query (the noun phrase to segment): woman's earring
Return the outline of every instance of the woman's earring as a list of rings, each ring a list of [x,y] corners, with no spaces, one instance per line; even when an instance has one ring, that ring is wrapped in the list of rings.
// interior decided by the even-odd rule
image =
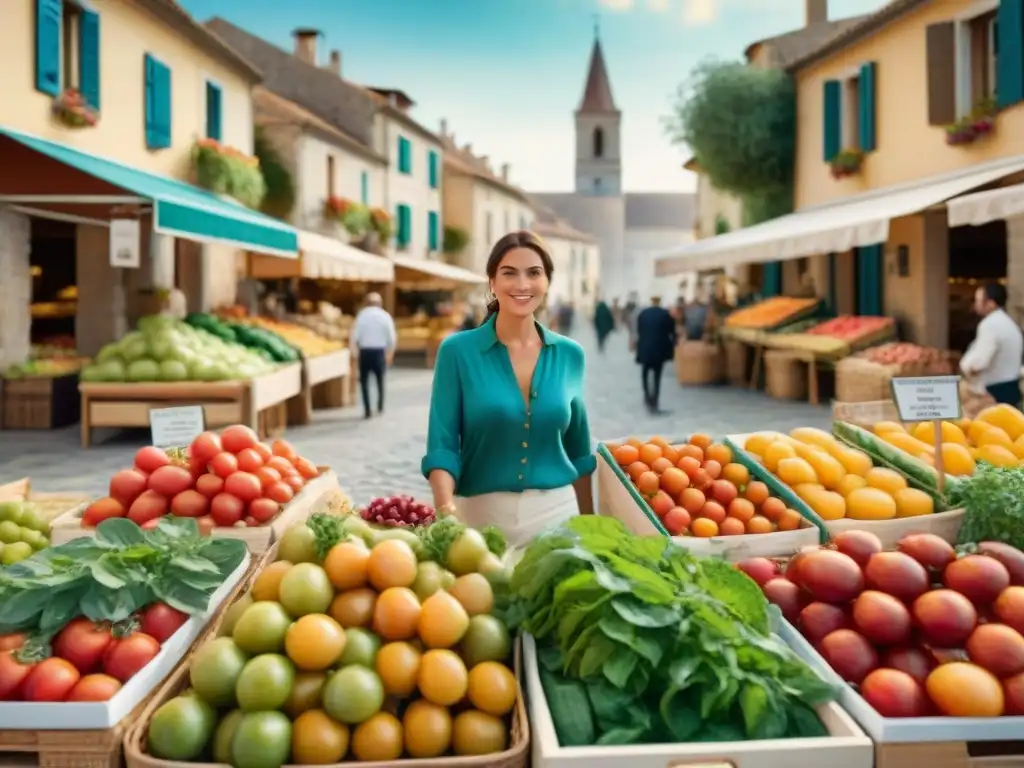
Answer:
[[[490,304],[496,300],[496,296],[493,291],[488,290],[488,291],[485,295],[485,303]]]

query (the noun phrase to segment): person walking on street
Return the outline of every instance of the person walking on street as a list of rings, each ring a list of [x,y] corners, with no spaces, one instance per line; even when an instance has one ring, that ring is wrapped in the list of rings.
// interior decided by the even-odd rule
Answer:
[[[393,361],[397,338],[394,321],[387,311],[383,309],[381,295],[375,292],[367,295],[366,305],[357,315],[352,329],[351,342],[357,353],[361,391],[364,408],[364,417],[369,420],[372,416],[369,389],[369,379],[371,375],[375,378],[378,392],[377,405],[377,414],[383,413],[385,397],[385,370]]]
[[[663,413],[659,407],[661,377],[664,364],[673,359],[676,342],[676,324],[670,313],[661,304],[660,296],[653,296],[650,305],[637,315],[635,344],[636,360],[641,366],[645,405],[652,414]]]
[[[600,300],[595,309],[594,322],[599,351],[603,354],[608,335],[615,329],[615,319],[611,309],[604,300]]]
[[[567,336],[571,335],[574,318],[574,307],[571,301],[561,305],[560,310],[560,314],[558,322],[559,332]]]
[[[1007,299],[1006,287],[998,283],[989,283],[976,289],[974,310],[982,318],[978,325],[975,339],[961,359],[960,366],[963,373],[971,382],[972,388],[979,392],[987,392],[999,403],[1018,407],[1021,401],[1020,377],[1022,358],[1024,354],[1024,336],[1021,329],[1005,310]]]

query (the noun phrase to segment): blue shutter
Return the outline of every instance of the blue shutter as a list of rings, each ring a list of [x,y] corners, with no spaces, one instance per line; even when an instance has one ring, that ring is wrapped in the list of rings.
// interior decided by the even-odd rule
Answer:
[[[782,262],[771,262],[763,265],[762,294],[764,298],[780,295],[782,286]]]
[[[438,214],[431,210],[428,214],[428,226],[429,250],[434,251],[439,250],[438,224],[439,226]]]
[[[823,120],[823,158],[825,162],[829,162],[838,155],[841,150],[841,105],[842,87],[840,81],[830,80],[824,83]]]
[[[159,110],[160,120],[159,124],[162,142],[160,146],[166,148],[171,146],[172,126],[172,100],[171,71],[166,65],[160,64],[158,69],[159,79]]]
[[[171,74],[170,69],[150,55],[145,54],[145,130],[146,144],[149,149],[161,149],[169,147],[171,143]]]
[[[1024,0],[1001,0],[998,11],[996,36],[997,48],[996,64],[997,70],[996,87],[998,106],[1004,107],[1024,101]]]
[[[154,148],[157,142],[155,129],[156,121],[156,89],[155,60],[147,53],[144,58],[144,114],[145,140],[147,148]]]
[[[217,141],[222,141],[222,123],[223,119],[222,100],[222,91],[220,87],[210,82],[206,82],[206,137]]]
[[[62,0],[36,0],[35,81],[37,90],[52,96],[59,96],[61,89],[61,63],[63,7]]]
[[[876,91],[877,79],[877,66],[875,62],[869,62],[861,65],[858,88],[859,110],[858,120],[859,136],[859,147],[862,152],[870,152],[875,150],[877,145],[876,129],[877,119],[877,95]]]
[[[363,171],[361,174],[361,201],[363,205],[369,205],[369,180],[367,171]]]
[[[398,143],[398,160],[399,172],[405,174],[411,173],[411,149],[410,142],[405,137],[399,136]]]
[[[431,150],[428,155],[429,171],[429,184],[432,189],[437,189],[439,185],[438,180],[438,154]]]
[[[408,205],[402,204],[398,204],[396,215],[397,223],[396,242],[399,247],[407,247],[411,239],[411,211]]]
[[[95,110],[100,110],[100,18],[96,12],[88,10],[82,10],[80,18],[79,39],[79,69],[80,91],[86,103]]]
[[[882,316],[883,304],[882,298],[883,292],[883,247],[880,243],[874,245],[861,247],[856,250],[857,272],[857,314],[863,316]]]

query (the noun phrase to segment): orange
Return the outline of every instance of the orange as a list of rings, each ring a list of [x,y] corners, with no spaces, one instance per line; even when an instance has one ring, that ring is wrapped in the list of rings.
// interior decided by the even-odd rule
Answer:
[[[796,530],[801,527],[802,521],[802,517],[799,513],[792,509],[784,508],[781,512],[777,520],[778,529],[782,531]]]
[[[346,643],[346,636],[343,629],[335,619],[323,614],[308,614],[295,621],[287,630],[284,643],[286,655],[302,671],[320,671],[329,668],[342,656]]]
[[[409,643],[405,642],[392,642],[384,645],[379,649],[374,662],[375,669],[382,682],[385,692],[389,695],[403,698],[410,696],[415,690],[422,656],[419,650]]]
[[[373,630],[385,640],[401,640],[410,639],[415,636],[422,609],[416,594],[406,587],[392,587],[383,591],[379,596],[374,607],[373,622]]]
[[[678,499],[679,505],[685,509],[692,515],[696,515],[703,507],[706,501],[705,494],[699,490],[691,487],[683,490]]]
[[[268,565],[257,577],[251,589],[251,596],[254,601],[277,601],[279,597],[279,591],[280,583],[284,576],[292,567],[292,563],[281,560]]]
[[[370,555],[370,551],[362,542],[352,541],[345,541],[334,546],[328,553],[324,561],[323,566],[333,586],[340,591],[365,586],[367,581],[367,572]]]
[[[417,630],[420,638],[429,648],[445,648],[450,647],[461,641],[469,626],[470,616],[467,610],[457,597],[443,590],[439,590],[425,600],[418,618]],[[472,574],[485,582],[493,604],[493,596],[486,578],[477,574]],[[463,588],[472,589],[472,585]]]
[[[660,486],[660,480],[657,474],[652,471],[647,471],[640,475],[636,480],[636,485],[641,494],[647,496],[651,496],[659,490]]]
[[[638,450],[643,444],[643,442],[637,438],[633,437],[627,439],[625,444],[633,447]]]
[[[663,450],[672,446],[664,437],[658,436],[654,436],[647,442],[650,444],[657,445]]]
[[[755,507],[749,500],[738,497],[730,502],[727,511],[728,516],[736,519],[744,523],[750,520],[755,514]]]
[[[756,534],[769,533],[773,531],[773,525],[771,521],[764,517],[760,516],[753,516],[746,524],[746,532],[750,534]]]
[[[627,473],[634,482],[644,473],[650,471],[650,467],[646,464],[640,461],[636,461],[629,465],[627,469]]]
[[[668,459],[673,465],[676,465],[681,455],[679,453],[675,448],[670,446],[663,448],[663,458]]]
[[[722,469],[721,463],[713,459],[708,459],[703,463],[702,468],[707,474],[710,479],[713,480],[718,479],[721,473]]]
[[[755,507],[763,505],[765,501],[769,498],[769,490],[766,484],[760,481],[750,481],[743,493],[744,497],[755,505]]]
[[[628,445],[622,445],[615,449],[612,455],[618,465],[623,466],[627,466],[639,460],[639,451],[635,446]]]
[[[708,500],[704,505],[698,514],[701,517],[709,519],[720,525],[726,517],[725,509],[716,501]]]
[[[453,722],[452,739],[453,752],[458,756],[489,755],[505,751],[508,745],[508,731],[503,719],[472,709],[459,713]]]
[[[679,461],[677,465],[678,468],[686,473],[691,480],[701,468],[701,463],[699,459],[691,456],[683,456]]]
[[[461,658],[451,650],[443,649],[433,649],[426,652],[421,659],[418,676],[418,686],[421,694],[430,701],[441,706],[451,706],[462,700],[468,690],[468,673]]]
[[[721,465],[729,464],[733,458],[731,449],[727,446],[722,444],[711,444],[705,452],[706,459],[718,461]]]
[[[750,475],[749,471],[744,465],[737,463],[727,463],[722,467],[721,478],[729,481],[738,488],[742,488],[750,482]]]
[[[659,458],[652,463],[651,467],[654,472],[660,475],[668,469],[670,468],[674,468],[674,463],[664,456]]]
[[[662,450],[660,446],[648,443],[642,446],[639,452],[640,460],[649,465],[652,465],[654,461],[662,457]]]
[[[370,553],[367,569],[369,582],[378,590],[384,590],[391,587],[409,587],[415,582],[417,575],[417,558],[409,544],[402,540],[393,539],[383,541],[374,546]]]
[[[348,727],[335,721],[322,710],[314,709],[302,713],[294,720],[292,734],[292,755],[294,763],[310,765],[326,765],[340,762],[348,750],[350,737]]]
[[[470,672],[468,678],[468,699],[475,708],[488,714],[500,717],[510,712],[516,701],[518,693],[518,685],[515,677],[508,667],[500,663],[492,661],[485,661],[475,666]]]
[[[697,518],[692,521],[690,528],[691,534],[696,537],[707,538],[718,535],[719,529],[717,524],[712,520],[705,518]]]
[[[329,609],[329,613],[343,628],[360,627],[369,627],[372,621],[378,594],[374,590],[365,587],[346,591],[339,594],[335,597]]]
[[[660,479],[660,487],[675,498],[690,485],[690,480],[687,474],[683,470],[673,467],[665,470]]]
[[[745,524],[741,520],[731,517],[727,517],[721,524],[719,527],[719,532],[721,536],[740,535],[746,532]]]
[[[688,442],[692,445],[699,447],[702,451],[706,451],[712,444],[712,439],[709,435],[701,433],[694,433]]]
[[[436,758],[447,752],[451,745],[452,733],[452,718],[447,708],[432,703],[425,699],[417,699],[409,704],[404,713],[402,722],[404,731],[406,750],[411,758]]]
[[[387,712],[378,712],[354,728],[351,739],[351,751],[357,762],[396,761],[402,754],[404,742],[401,722],[393,715]]]
[[[775,497],[768,497],[762,503],[760,507],[760,513],[770,520],[777,521],[781,514],[786,508],[785,504],[782,500]]]
[[[704,454],[703,449],[698,446],[690,444],[686,444],[677,447],[677,451],[682,458],[688,456],[696,459],[701,463],[704,459]]]

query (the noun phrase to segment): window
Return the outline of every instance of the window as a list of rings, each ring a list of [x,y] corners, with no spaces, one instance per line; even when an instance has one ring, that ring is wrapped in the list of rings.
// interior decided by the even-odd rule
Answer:
[[[843,81],[843,101],[841,111],[842,116],[841,127],[841,148],[847,150],[859,149],[859,87],[860,81],[859,76],[854,76]]]
[[[409,206],[405,204],[398,204],[396,211],[396,219],[397,223],[396,238],[396,245],[401,250],[407,249],[411,241],[411,210]]]
[[[363,205],[369,205],[369,179],[367,171],[361,171],[361,201]]]
[[[438,189],[440,184],[439,163],[439,157],[437,152],[430,150],[428,153],[428,162],[429,184],[431,189]]]
[[[604,155],[604,135],[602,127],[596,127],[593,132],[592,138],[593,150],[593,158],[602,158]]]
[[[155,150],[171,147],[172,118],[171,72],[169,68],[150,54],[146,54],[144,58],[145,110],[145,138],[147,148]]]
[[[410,141],[406,137],[398,136],[398,169],[400,173],[408,175],[412,173],[412,150]]]
[[[434,252],[439,250],[439,218],[437,212],[431,210],[428,214],[428,229],[429,251]]]
[[[62,32],[63,36],[62,45],[63,53],[62,62],[63,88],[80,88],[80,48],[81,10],[77,5],[71,2],[64,2],[62,12]]]
[[[489,247],[494,242],[493,233],[493,215],[491,211],[487,211],[485,215],[485,239]]]
[[[823,85],[823,160],[829,164],[843,152],[856,151],[867,153],[876,149],[876,63],[867,62],[840,78],[826,81]]]
[[[327,195],[328,199],[335,197],[335,159],[333,155],[328,154],[326,158],[326,173]]]
[[[100,16],[74,0],[34,0],[36,11],[35,58],[35,82],[37,91],[56,97],[66,88],[77,89],[90,107],[98,111],[100,104]]]
[[[956,100],[958,116],[966,115],[995,97],[996,91],[997,22],[996,11],[992,10],[970,19],[959,21],[956,44],[957,60]]]
[[[223,126],[222,89],[214,83],[207,81],[205,86],[206,108],[206,137],[218,141],[222,141]]]

